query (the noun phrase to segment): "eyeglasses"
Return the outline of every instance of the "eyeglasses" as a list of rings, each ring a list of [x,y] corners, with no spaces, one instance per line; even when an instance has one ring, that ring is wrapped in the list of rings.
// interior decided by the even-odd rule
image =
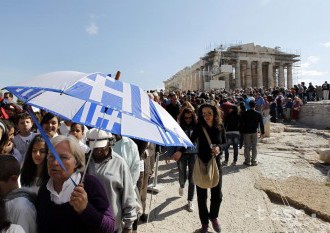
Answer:
[[[192,117],[184,117],[185,120],[192,119]]]

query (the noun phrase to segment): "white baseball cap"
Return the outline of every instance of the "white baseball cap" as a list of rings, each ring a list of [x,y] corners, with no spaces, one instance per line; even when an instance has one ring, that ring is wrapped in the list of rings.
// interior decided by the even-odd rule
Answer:
[[[92,151],[95,148],[102,148],[106,146],[109,140],[109,139],[113,138],[113,135],[110,133],[103,130],[98,130],[100,129],[92,128],[94,129],[90,129],[86,134],[86,139],[89,143],[89,146]]]

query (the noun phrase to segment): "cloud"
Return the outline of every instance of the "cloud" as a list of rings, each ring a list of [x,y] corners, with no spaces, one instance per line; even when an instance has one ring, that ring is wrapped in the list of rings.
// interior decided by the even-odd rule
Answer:
[[[325,42],[327,43],[322,43],[321,45],[327,48],[330,48],[330,42]]]
[[[307,59],[308,62],[312,64],[318,63],[319,59],[320,61],[319,57],[315,56],[309,56]]]
[[[318,76],[322,76],[328,74],[328,72],[326,71],[308,70],[304,70],[303,68],[302,73],[302,75],[305,76],[315,76],[313,77]]]
[[[301,73],[303,77],[312,77],[323,76],[329,73],[327,72],[329,71],[321,71],[313,69],[312,69],[315,64],[319,63],[320,59],[319,57],[315,56],[311,56],[307,57],[307,62],[301,64],[301,69],[302,67]]]
[[[301,64],[301,66],[304,70],[304,68],[308,68],[313,64],[314,64],[318,63],[320,59],[318,58],[320,57],[314,56],[310,56],[307,58],[307,62]]]
[[[98,27],[95,23],[91,23],[87,26],[86,26],[85,30],[88,34],[93,35],[97,35],[98,33],[99,28]]]

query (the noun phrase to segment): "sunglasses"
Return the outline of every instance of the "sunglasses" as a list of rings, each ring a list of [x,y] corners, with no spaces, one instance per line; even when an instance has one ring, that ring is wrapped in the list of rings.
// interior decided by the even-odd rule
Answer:
[[[192,117],[184,117],[185,120],[192,119]]]

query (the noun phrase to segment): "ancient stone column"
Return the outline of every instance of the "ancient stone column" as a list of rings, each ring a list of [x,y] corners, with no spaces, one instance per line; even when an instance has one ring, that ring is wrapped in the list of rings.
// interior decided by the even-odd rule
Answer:
[[[292,65],[290,62],[287,66],[287,87],[288,89],[293,87],[292,78]]]
[[[241,64],[241,84],[243,88],[246,88],[246,64],[247,63],[243,62]]]
[[[240,64],[240,60],[237,60],[235,66],[235,87],[237,88],[241,88],[241,79]]]
[[[263,88],[263,84],[262,73],[262,62],[260,59],[257,63],[257,87],[259,88]]]
[[[193,74],[194,80],[193,84],[194,82],[193,89],[193,90],[197,90],[198,86],[198,80],[196,71],[195,70]]]
[[[247,60],[246,73],[246,88],[251,87],[252,87],[252,82],[251,67],[251,61],[249,60]]]
[[[273,63],[270,62],[268,66],[268,88],[273,88],[274,86],[273,71]]]
[[[279,85],[277,86],[281,87],[285,87],[285,82],[284,71],[284,67],[282,63],[279,65]]]
[[[200,70],[199,75],[199,79],[200,87],[199,87],[202,91],[204,89],[204,85],[203,81],[202,70]]]
[[[226,73],[225,76],[225,87],[228,91],[230,88],[230,84],[229,80],[230,74]]]

